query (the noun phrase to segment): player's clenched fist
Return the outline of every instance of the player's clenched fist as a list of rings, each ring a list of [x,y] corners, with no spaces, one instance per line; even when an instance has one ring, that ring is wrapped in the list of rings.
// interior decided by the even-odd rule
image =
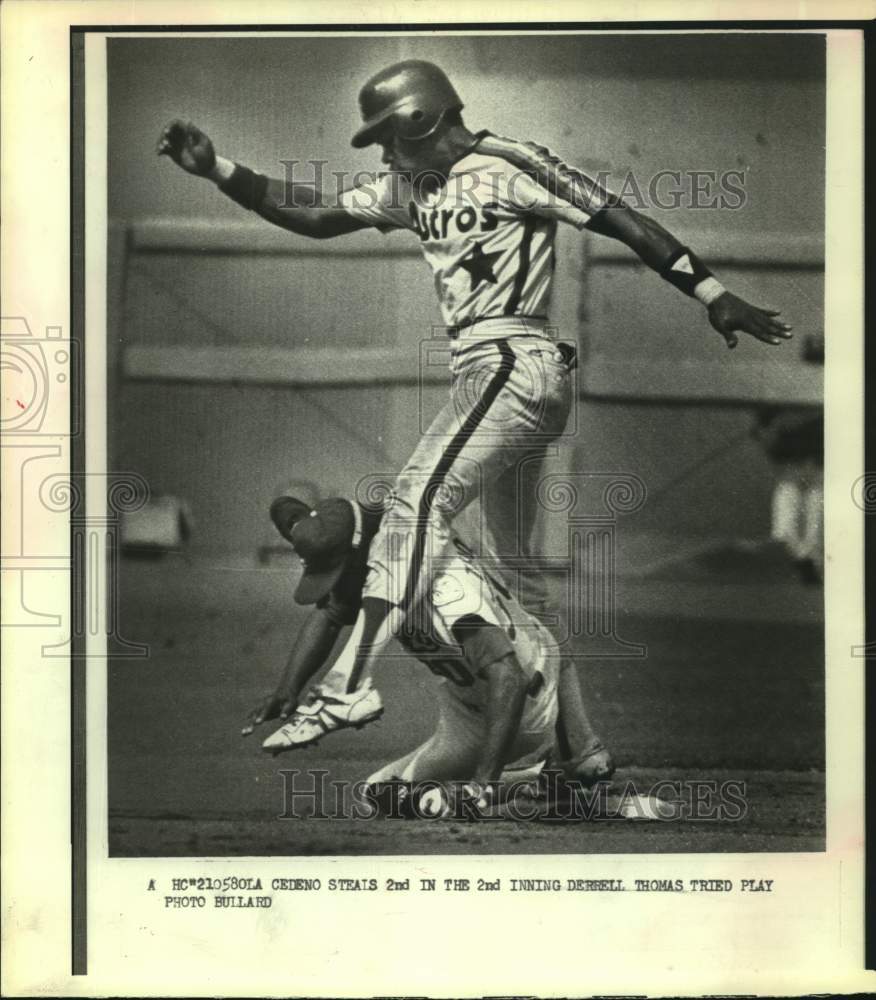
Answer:
[[[209,175],[216,163],[216,155],[212,142],[207,135],[191,122],[185,122],[175,119],[164,128],[158,140],[157,149],[158,155],[167,155],[176,163],[188,172],[200,176]]]

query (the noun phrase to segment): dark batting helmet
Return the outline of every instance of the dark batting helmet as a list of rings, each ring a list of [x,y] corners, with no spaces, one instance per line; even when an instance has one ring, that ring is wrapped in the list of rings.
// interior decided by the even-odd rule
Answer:
[[[358,505],[340,497],[330,498],[318,502],[314,508],[293,497],[283,496],[273,501],[270,510],[271,519],[284,538],[289,541],[300,558],[304,569],[294,596],[296,603],[304,605],[316,603],[329,592],[344,572],[349,554],[360,547],[362,536],[361,510]]]
[[[434,132],[445,112],[462,109],[463,103],[445,73],[436,65],[422,60],[407,60],[390,66],[370,78],[360,91],[359,100],[363,123],[352,139],[352,146],[359,148],[367,146],[375,141],[378,134],[386,129],[406,140],[417,140],[425,138]]]

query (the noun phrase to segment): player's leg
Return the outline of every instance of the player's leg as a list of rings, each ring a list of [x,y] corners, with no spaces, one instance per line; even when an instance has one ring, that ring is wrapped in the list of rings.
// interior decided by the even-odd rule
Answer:
[[[543,446],[522,452],[513,463],[497,477],[485,484],[482,504],[485,523],[492,553],[502,568],[502,578],[524,609],[537,617],[543,617],[549,611],[549,593],[543,565],[540,564],[541,547],[539,535],[537,490],[544,474],[548,447]]]
[[[439,719],[434,733],[426,742],[411,752],[379,769],[367,779],[369,785],[397,780],[412,783],[428,780],[445,781],[463,781],[470,777],[476,765],[483,737],[480,717],[464,706],[447,690],[446,685],[441,685],[438,696],[439,706]]]
[[[440,693],[441,714],[436,732],[422,745],[403,757],[384,766],[366,779],[374,800],[385,800],[387,806],[396,801],[388,791],[403,788],[405,794],[435,794],[437,790],[431,783],[452,783],[462,785],[469,780],[477,767],[484,739],[483,716],[474,712],[457,697],[451,688],[442,686]],[[539,726],[537,721],[534,729],[522,726],[509,749],[508,762],[501,775],[494,802],[498,804],[513,796],[537,794],[539,777],[554,745],[553,725]],[[440,802],[442,793],[437,791]]]
[[[345,694],[353,694],[369,679],[378,656],[401,627],[428,630],[429,623],[410,620],[433,576],[433,563],[446,553],[452,519],[483,493],[484,483],[498,479],[519,455],[536,451],[563,431],[572,399],[568,368],[536,338],[521,338],[517,345],[504,341],[486,343],[465,351],[464,359],[455,366],[452,399],[442,408],[397,479],[391,501],[368,554],[371,571],[366,584],[356,637],[350,640],[329,678],[330,690],[344,685]],[[348,655],[355,645],[355,656]]]
[[[558,449],[554,441],[565,427],[571,405],[571,372],[576,365],[574,349],[567,345],[550,344],[539,338],[525,338],[520,343],[516,353],[525,360],[516,370],[512,385],[517,403],[533,420],[538,433],[522,438],[523,449],[509,456],[513,459],[503,472],[485,483],[483,502],[485,521],[490,533],[494,552],[505,568],[505,578],[510,588],[526,610],[541,618],[551,613],[549,594],[542,556],[542,526],[539,522],[539,493],[545,473],[547,456]]]
[[[610,778],[614,771],[613,758],[594,729],[584,704],[578,673],[571,661],[564,658],[560,664],[557,681],[558,714],[557,719],[557,748],[561,759],[560,764],[567,776],[579,780],[586,785]]]
[[[367,779],[369,784],[375,784],[398,780],[410,783],[415,783],[427,780],[444,781],[463,781],[473,772],[477,759],[477,750],[451,743],[444,734],[437,732],[416,750],[381,768]]]
[[[488,523],[499,562],[519,566],[519,572],[504,575],[518,582],[520,604],[539,617],[550,610],[548,592],[544,573],[534,552],[538,550],[535,544],[538,488],[544,469],[545,449],[525,456],[487,488],[486,499]],[[556,729],[557,749],[570,775],[586,783],[609,778],[615,768],[610,754],[594,730],[585,707],[577,671],[572,661],[562,658],[556,676],[558,715]]]
[[[558,672],[559,658],[553,655],[544,655],[538,665],[541,681],[537,688],[531,689],[526,698],[518,730],[510,746],[501,776],[498,801],[528,797],[538,794],[539,778],[546,764],[555,757],[556,731],[558,712]],[[544,653],[553,654],[553,649],[546,649]]]
[[[442,409],[397,480],[392,501],[368,555],[372,571],[366,584],[366,628],[362,645],[368,651],[359,657],[351,681],[355,686],[373,665],[374,657],[389,639],[386,628],[381,636],[367,620],[369,598],[381,599],[401,609],[396,616],[396,626],[405,618],[405,627],[427,626],[407,620],[406,611],[417,607],[433,575],[431,564],[445,553],[452,519],[484,492],[485,485],[498,479],[520,456],[535,453],[564,430],[571,403],[569,372],[537,338],[491,342],[467,350],[455,370],[451,401]]]

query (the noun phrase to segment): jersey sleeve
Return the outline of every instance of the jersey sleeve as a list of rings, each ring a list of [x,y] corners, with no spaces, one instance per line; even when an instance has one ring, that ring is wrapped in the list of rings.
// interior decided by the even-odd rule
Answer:
[[[340,206],[357,220],[364,222],[383,232],[387,232],[396,229],[411,229],[411,222],[399,177],[384,173],[374,180],[362,183],[341,193],[339,200]]]
[[[504,163],[501,180],[501,200],[508,209],[524,214],[531,213],[569,224],[580,230],[585,228],[592,219],[617,199],[600,181],[565,163],[544,146],[489,136],[478,145],[480,151],[499,157]]]
[[[543,218],[549,218],[571,225],[580,230],[585,229],[602,206],[597,204],[595,198],[566,198],[553,192],[528,175],[520,173],[511,178],[508,189],[510,206],[522,212],[531,212]]]

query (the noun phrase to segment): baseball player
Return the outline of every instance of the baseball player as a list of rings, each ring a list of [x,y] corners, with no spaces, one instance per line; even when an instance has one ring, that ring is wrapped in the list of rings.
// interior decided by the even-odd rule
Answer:
[[[615,766],[584,713],[575,671],[563,664],[557,644],[548,630],[519,606],[485,557],[478,558],[455,533],[443,558],[433,562],[434,575],[412,627],[401,632],[402,645],[440,678],[438,728],[426,743],[369,777],[369,784],[439,780],[470,781],[481,787],[498,780],[534,778],[549,758],[568,775],[587,785],[610,777]],[[305,566],[295,594],[296,603],[317,605],[300,633],[277,691],[253,712],[242,732],[246,736],[265,720],[290,713],[304,687],[329,658],[341,628],[356,621],[369,566],[369,550],[378,531],[382,513],[342,498],[326,499],[312,509],[296,498],[281,497],[272,504],[271,516],[279,531],[293,546]],[[329,680],[261,745],[271,754],[311,744],[335,728],[339,716],[349,725],[360,727],[383,713],[378,694],[368,679],[351,695]],[[356,647],[349,643],[330,673],[345,678]]]
[[[468,130],[461,116],[462,100],[443,71],[431,63],[413,60],[392,65],[373,76],[359,92],[363,123],[352,139],[354,147],[380,146],[387,171],[330,199],[309,185],[271,179],[216,154],[211,140],[193,124],[175,120],[163,130],[157,149],[189,172],[212,180],[224,194],[270,222],[301,235],[323,239],[371,227],[384,233],[403,229],[415,235],[432,272],[451,347],[452,394],[399,475],[372,550],[373,571],[367,581],[346,690],[353,693],[368,676],[379,653],[408,620],[432,577],[429,561],[446,546],[452,518],[478,496],[485,501],[491,546],[505,562],[531,560],[531,537],[537,508],[535,486],[541,475],[546,447],[563,432],[571,405],[574,348],[548,338],[548,305],[554,270],[554,237],[560,222],[622,241],[662,278],[705,306],[710,324],[732,349],[740,331],[774,346],[791,334],[775,312],[755,307],[723,288],[694,252],[656,222],[629,207],[601,185],[536,144]],[[540,614],[546,609],[545,583],[537,571],[523,573],[518,596],[525,611]]]

